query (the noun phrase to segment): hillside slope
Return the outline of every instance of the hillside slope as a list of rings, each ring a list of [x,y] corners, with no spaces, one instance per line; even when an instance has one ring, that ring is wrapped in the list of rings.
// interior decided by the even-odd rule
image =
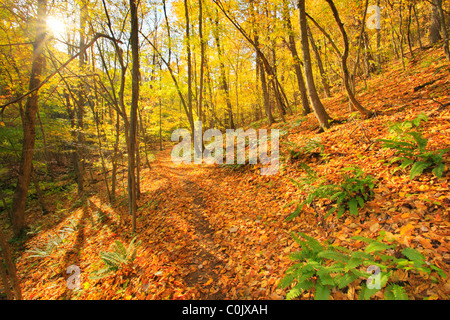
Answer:
[[[175,165],[170,160],[170,147],[158,154],[151,168],[145,168],[141,174],[141,197],[139,201],[137,239],[141,241],[134,262],[99,279],[89,277],[103,267],[100,254],[107,251],[117,239],[128,245],[132,238],[125,196],[112,206],[108,204],[103,181],[91,186],[91,193],[84,199],[75,200],[75,192],[59,198],[59,205],[53,204],[53,213],[44,216],[37,210],[31,209],[27,217],[29,224],[34,226],[35,233],[22,243],[17,243],[18,256],[17,267],[25,299],[284,299],[288,290],[278,286],[290,265],[289,254],[300,249],[290,236],[292,232],[302,232],[322,242],[326,241],[355,251],[364,249],[364,243],[350,239],[356,235],[377,239],[382,234],[384,241],[392,239],[402,248],[410,247],[418,250],[429,261],[450,276],[449,153],[444,156],[445,170],[442,178],[437,178],[429,170],[411,181],[408,170],[393,171],[398,165],[389,165],[394,151],[382,147],[376,140],[390,138],[389,124],[412,120],[424,112],[429,120],[420,124],[430,151],[450,147],[450,67],[439,50],[431,49],[420,53],[409,63],[406,72],[398,62],[384,67],[387,71],[367,81],[367,89],[359,88],[357,97],[366,108],[376,112],[375,118],[362,120],[355,114],[349,114],[345,96],[342,92],[322,101],[333,118],[339,120],[328,131],[318,134],[314,116],[290,116],[287,122],[272,126],[281,130],[281,171],[273,176],[260,176],[258,166],[245,166],[234,170],[225,166]],[[307,196],[307,191],[296,186],[292,181],[304,178],[305,170],[299,163],[304,163],[330,183],[339,183],[342,168],[356,166],[375,179],[374,193],[355,217],[346,212],[339,220],[335,214],[323,218],[330,207],[330,200],[323,199],[303,208],[299,216],[290,221],[285,220]],[[404,287],[410,299],[449,299],[450,283],[433,272],[431,276],[398,269],[392,279]],[[330,293],[333,300],[356,299],[362,280]],[[70,265],[77,265],[81,271],[81,289],[71,290],[65,284],[69,276],[66,271]],[[323,147],[322,155],[317,148],[311,153],[292,157],[306,142],[315,138]],[[58,235],[63,236],[53,249],[39,257],[31,257],[31,250],[44,247]],[[315,292],[305,292],[299,299],[310,299]],[[374,297],[382,299],[385,295],[381,292]]]

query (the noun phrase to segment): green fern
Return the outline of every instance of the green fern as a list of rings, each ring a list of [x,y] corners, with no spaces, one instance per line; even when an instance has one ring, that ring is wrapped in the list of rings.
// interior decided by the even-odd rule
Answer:
[[[432,173],[438,178],[442,177],[445,167],[443,161],[443,157],[450,149],[442,149],[435,151],[427,151],[428,141],[419,130],[422,121],[428,121],[426,115],[422,114],[412,120],[391,125],[390,130],[394,135],[391,139],[380,139],[376,141],[382,142],[382,147],[395,150],[395,156],[390,162],[391,164],[399,162],[399,167],[393,171],[404,170],[410,167],[409,175],[411,180],[421,175],[427,168],[433,168]]]
[[[395,284],[391,284],[391,285],[387,287],[384,294],[385,298],[385,300],[409,300],[408,296],[404,288],[404,287]]]
[[[300,296],[305,292],[314,289],[314,298],[320,300],[329,298],[330,293],[334,290],[342,290],[351,284],[360,282],[360,289],[357,299],[368,300],[382,289],[386,299],[392,299],[399,300],[408,298],[404,288],[395,283],[388,283],[392,272],[397,269],[403,269],[408,271],[423,272],[430,274],[434,269],[441,277],[446,278],[446,274],[441,269],[426,261],[424,256],[416,250],[409,248],[399,249],[397,244],[387,244],[382,241],[359,236],[352,238],[368,244],[363,251],[352,251],[344,247],[320,243],[319,241],[303,233],[298,233],[298,235],[292,234],[294,241],[300,246],[300,250],[293,253],[289,257],[296,263],[289,267],[280,282],[280,288],[290,288],[285,298],[294,299]],[[372,288],[367,286],[367,281],[373,274],[366,272],[368,266],[379,266],[379,287]],[[400,251],[405,258],[397,258],[393,253]]]
[[[315,300],[321,300],[328,299],[332,289],[342,283],[342,279],[335,275],[344,276],[345,261],[348,261],[349,257],[334,246],[324,245],[315,239],[303,233],[299,233],[298,236],[292,235],[297,244],[301,247],[301,251],[291,254],[290,258],[297,262],[286,271],[286,275],[280,282],[280,286],[284,288],[291,287],[286,297],[288,299],[293,299],[299,296],[304,292],[309,290],[315,287]],[[331,265],[326,262],[332,262]]]
[[[289,159],[299,159],[300,157],[311,156],[315,154],[322,156],[324,155],[325,147],[320,141],[319,139],[305,138],[303,140],[303,145],[299,145],[296,143],[289,141],[283,142],[289,146]]]
[[[295,210],[287,219],[288,222],[293,219],[301,213],[305,205],[309,206],[315,201],[319,199],[328,199],[333,203],[331,208],[325,216],[325,218],[336,211],[338,219],[348,210],[351,215],[355,216],[359,214],[359,208],[364,207],[365,203],[373,194],[373,189],[375,185],[375,179],[369,175],[365,175],[361,169],[355,166],[344,168],[342,176],[342,182],[338,184],[330,184],[323,178],[319,178],[316,172],[305,164],[301,165],[307,174],[299,180],[290,179],[293,184],[307,191],[307,195],[305,200],[297,206]]]
[[[136,242],[135,244],[136,238],[135,236],[126,248],[121,241],[117,240],[110,246],[112,251],[106,252],[101,252],[100,257],[105,267],[95,273],[92,278],[100,278],[112,272],[118,271],[122,266],[133,262],[136,258],[137,250],[140,245],[141,241]]]
[[[56,235],[54,236],[50,236],[47,241],[46,246],[43,248],[38,248],[36,247],[27,251],[28,252],[32,254],[27,257],[30,258],[42,258],[50,256],[55,249],[60,245],[62,244],[64,240],[64,236],[62,235]]]

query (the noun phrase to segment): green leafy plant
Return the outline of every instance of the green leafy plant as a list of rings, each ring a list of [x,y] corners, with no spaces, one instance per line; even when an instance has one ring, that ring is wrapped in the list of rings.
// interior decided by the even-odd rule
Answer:
[[[291,127],[293,128],[298,127],[304,122],[308,120],[307,119],[306,117],[302,117],[302,118],[297,119],[291,123]]]
[[[435,151],[427,151],[428,139],[424,138],[421,132],[417,131],[423,120],[424,121],[428,121],[426,115],[422,114],[410,121],[406,121],[392,125],[391,124],[390,130],[395,136],[391,139],[380,139],[377,141],[382,142],[382,147],[395,150],[395,156],[390,162],[391,164],[397,162],[401,163],[395,171],[403,169],[404,171],[410,166],[410,179],[413,179],[422,174],[425,169],[431,168],[434,175],[441,178],[445,169],[445,165],[443,162],[443,157],[450,149],[442,149]]]
[[[92,278],[100,278],[112,272],[118,271],[122,266],[128,264],[133,263],[136,257],[137,251],[141,241],[135,242],[136,238],[135,236],[126,248],[121,241],[117,240],[111,245],[111,251],[107,252],[101,252],[100,257],[102,261],[105,266],[104,268],[96,272]]]
[[[57,235],[53,236],[50,236],[47,241],[46,245],[42,248],[38,248],[36,247],[27,251],[32,254],[28,256],[28,258],[32,258],[36,257],[39,258],[43,258],[51,255],[51,254],[59,245],[63,243],[64,240],[64,236]]]
[[[38,234],[41,230],[42,229],[42,225],[38,224],[35,224],[30,226],[26,233],[28,235],[34,235]]]
[[[329,184],[324,178],[318,178],[316,173],[310,167],[303,165],[307,175],[299,181],[291,179],[293,183],[301,188],[306,188],[308,193],[306,199],[298,205],[296,209],[287,219],[289,221],[296,217],[306,205],[310,205],[318,199],[328,199],[333,203],[331,208],[325,216],[325,218],[336,211],[339,219],[348,208],[349,213],[354,216],[359,214],[358,208],[362,208],[369,197],[373,195],[373,189],[375,185],[375,179],[369,175],[365,175],[363,171],[357,167],[348,167],[343,169],[342,182],[338,184]]]
[[[292,235],[296,243],[301,247],[300,251],[291,254],[290,258],[297,262],[286,271],[286,274],[280,282],[280,286],[284,288],[291,287],[287,294],[286,298],[290,300],[299,296],[306,291],[310,290],[314,290],[314,299],[319,300],[324,300],[329,299],[330,294],[333,289],[342,289],[346,287],[351,283],[361,278],[369,278],[370,274],[357,268],[363,265],[369,265],[374,263],[367,258],[371,258],[371,256],[362,252],[357,252],[351,253],[345,248],[321,243],[315,239],[303,233],[299,233],[299,237]]]
[[[293,299],[308,291],[312,292],[316,300],[329,299],[330,293],[334,290],[342,290],[353,283],[360,288],[357,299],[368,300],[379,291],[383,290],[384,298],[388,300],[404,300],[408,298],[404,287],[389,278],[396,269],[402,269],[419,274],[425,273],[429,276],[434,269],[441,277],[446,278],[446,274],[441,269],[426,261],[425,257],[412,248],[405,248],[401,249],[395,244],[389,244],[376,240],[359,236],[353,237],[354,240],[359,240],[368,244],[363,251],[352,251],[343,247],[321,243],[317,240],[303,233],[291,236],[299,246],[301,250],[291,254],[290,258],[297,263],[288,268],[279,285],[284,288],[289,288],[286,298]],[[379,270],[377,283],[371,272],[371,268]]]
[[[324,154],[325,146],[319,141],[321,140],[316,139],[304,138],[303,141],[303,145],[299,145],[296,143],[289,141],[284,142],[289,146],[288,153],[289,151],[289,159],[299,159],[300,157],[313,156],[320,156]]]

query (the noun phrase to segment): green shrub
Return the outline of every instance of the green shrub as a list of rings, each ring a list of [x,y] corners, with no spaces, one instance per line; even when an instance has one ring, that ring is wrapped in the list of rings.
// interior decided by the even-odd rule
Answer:
[[[137,251],[141,241],[135,242],[136,238],[137,237],[133,238],[127,248],[121,241],[117,240],[111,245],[112,251],[106,252],[101,252],[100,257],[105,267],[94,274],[92,278],[99,278],[103,277],[112,272],[118,271],[122,266],[128,264],[133,263],[136,257]]]
[[[358,208],[362,208],[369,197],[373,195],[373,189],[375,185],[375,179],[369,175],[365,175],[363,171],[357,167],[348,167],[343,169],[342,182],[338,184],[329,184],[324,178],[318,178],[316,172],[307,166],[303,165],[307,175],[299,181],[291,179],[293,183],[301,188],[306,188],[308,193],[306,199],[298,205],[296,209],[287,219],[289,221],[298,216],[305,205],[311,205],[316,199],[328,199],[333,203],[332,207],[325,216],[325,218],[336,211],[338,219],[348,210],[350,214],[355,216],[359,214]]]
[[[317,155],[323,155],[325,148],[325,146],[321,143],[319,139],[314,139],[304,138],[303,141],[303,145],[299,145],[293,142],[289,141],[284,142],[289,146],[288,153],[289,151],[289,159],[298,159],[302,157]]]
[[[394,172],[402,169],[404,170],[410,167],[409,175],[411,180],[422,174],[425,169],[429,168],[433,168],[432,171],[436,177],[442,177],[445,167],[443,160],[443,155],[449,151],[450,149],[442,149],[435,151],[431,151],[427,150],[428,140],[423,137],[422,133],[418,131],[419,127],[423,121],[427,121],[427,118],[423,113],[416,118],[410,121],[406,121],[391,125],[390,130],[395,136],[391,139],[380,139],[377,141],[382,142],[382,147],[395,150],[395,156],[390,162],[391,164],[398,162],[402,163]]]
[[[446,275],[442,270],[426,261],[424,256],[412,248],[404,248],[400,250],[396,244],[389,244],[376,240],[359,236],[353,237],[353,239],[362,241],[368,244],[363,251],[352,251],[343,247],[321,243],[315,239],[303,233],[298,233],[299,237],[292,235],[296,243],[300,246],[301,250],[291,254],[290,258],[296,263],[286,270],[286,274],[280,282],[280,287],[289,288],[286,298],[293,299],[308,291],[313,291],[315,300],[322,300],[329,299],[330,293],[334,290],[342,290],[354,283],[359,283],[358,299],[368,300],[379,291],[383,290],[385,300],[393,300],[408,299],[405,289],[400,284],[389,280],[394,270],[401,269],[419,274],[425,273],[429,276],[433,270],[440,276],[446,279]],[[377,286],[373,283],[374,278],[368,267],[379,270]],[[393,255],[397,253],[399,258]]]
[[[32,258],[36,257],[39,258],[43,258],[51,255],[52,252],[60,245],[64,242],[64,236],[62,235],[54,235],[56,236],[51,236],[48,238],[46,246],[42,248],[38,248],[36,247],[27,251],[28,252],[32,254],[28,256],[28,258]]]

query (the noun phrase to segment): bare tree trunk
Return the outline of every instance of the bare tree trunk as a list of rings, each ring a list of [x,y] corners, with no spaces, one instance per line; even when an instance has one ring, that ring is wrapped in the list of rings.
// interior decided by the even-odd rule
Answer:
[[[436,43],[440,40],[442,39],[440,32],[441,27],[440,22],[439,5],[440,3],[442,6],[442,0],[432,0],[431,10],[430,15],[430,21],[431,21],[428,35],[429,43],[432,45]]]
[[[116,195],[117,175],[119,146],[120,132],[120,117],[118,112],[117,111],[116,123],[115,128],[116,126],[116,139],[115,141],[113,154],[112,161],[112,167],[111,186],[111,202],[115,201]]]
[[[347,34],[344,28],[344,26],[340,18],[337,10],[332,0],[326,0],[330,7],[333,13],[334,18],[338,26],[344,41],[344,52],[342,55],[341,63],[342,67],[344,84],[349,98],[353,106],[363,115],[367,116],[371,116],[372,112],[366,109],[358,102],[353,93],[351,86],[349,72],[347,64],[347,60],[349,52],[349,44]]]
[[[44,147],[44,151],[46,163],[47,174],[49,175],[52,182],[54,181],[54,176],[53,171],[51,167],[50,161],[50,157],[48,151],[48,145],[46,139],[46,135],[44,131],[43,125],[38,110],[37,115],[37,120],[38,120],[41,131],[43,142]]]
[[[203,11],[202,0],[198,0],[199,12],[199,19],[198,26],[199,30],[200,46],[200,52],[201,50],[200,57],[200,71],[199,88],[198,111],[198,116],[201,121],[203,118],[203,97],[204,75],[205,53],[205,41],[203,37]]]
[[[20,300],[22,299],[22,294],[19,281],[17,276],[16,269],[15,265],[10,252],[8,244],[2,231],[4,226],[0,225],[0,273],[2,277],[3,285],[7,294],[8,299],[13,300],[13,299]],[[11,292],[10,285],[13,287]]]
[[[308,26],[308,34],[310,39],[311,45],[312,50],[313,48],[314,55],[315,53],[317,63],[321,77],[322,83],[326,97],[331,97],[330,87],[328,81],[323,65],[319,50],[318,49],[315,43],[312,33]]]
[[[41,207],[43,215],[47,215],[49,211],[46,204],[40,187],[39,182],[36,176],[36,172],[35,171],[34,166],[32,163],[31,176],[31,181],[33,182],[38,200],[39,204]],[[25,118],[23,109],[21,101],[19,103],[19,111],[21,118],[22,122],[22,126],[25,126],[24,118]],[[11,219],[11,214],[7,207],[5,200],[3,198],[3,202],[6,210],[7,210],[10,217]],[[10,139],[8,139],[13,149],[16,150],[16,149],[14,145]],[[17,161],[20,161],[20,156],[18,152],[16,151]],[[39,109],[36,114],[39,119]],[[41,129],[42,131],[42,124],[40,121]]]
[[[381,42],[381,29],[378,29],[378,27],[376,31],[377,41],[377,71],[380,72],[381,72],[381,56],[380,52]],[[380,4],[380,0],[377,0],[377,5],[379,8]],[[419,36],[419,41],[420,39],[420,35]],[[419,32],[420,33],[420,29]]]
[[[403,69],[406,70],[405,57],[403,45],[404,41],[403,22],[402,7],[402,3],[400,3],[398,12],[399,12],[400,23],[399,27],[400,37],[400,47],[401,57],[402,61]]]
[[[220,39],[219,23],[219,19],[217,9],[216,12],[216,16],[214,22],[215,27],[214,34],[217,50],[219,62],[220,73],[221,85],[224,92],[226,101],[228,117],[228,124],[230,129],[235,129],[235,126],[233,112],[231,102],[228,85],[225,72],[225,68],[223,60],[223,54]]]
[[[257,70],[259,70],[258,74],[261,82],[261,87],[263,94],[263,100],[265,113],[268,119],[269,125],[270,127],[275,121],[272,111],[266,77],[261,55],[260,49],[256,49],[256,60]],[[259,48],[259,36],[257,30],[255,18],[253,1],[250,1],[251,11],[252,22],[254,37],[253,41],[256,48]]]
[[[411,30],[412,16],[412,8],[413,4],[408,4],[408,13],[407,32],[407,40],[409,49],[411,56],[412,59],[413,57],[412,40]]]
[[[286,106],[283,102],[283,98],[281,96],[281,92],[279,88],[279,82],[271,81],[273,90],[276,98],[276,102],[279,110],[280,116],[281,117],[283,122],[286,122],[285,117],[287,107]],[[274,40],[270,41],[272,42],[270,50],[272,54],[272,68],[276,79],[277,77],[278,79],[277,72],[276,53],[275,48],[276,44]],[[290,110],[290,111],[292,115],[292,110]]]
[[[416,8],[416,4],[414,1],[413,6],[414,15],[415,19],[417,28],[418,40],[421,51],[423,48],[422,39],[421,34],[422,32],[420,23]],[[377,0],[379,1],[381,0]]]
[[[85,95],[84,84],[80,81],[78,85],[78,98],[76,111],[77,125],[77,161],[76,165],[77,167],[77,174],[78,194],[81,195],[84,190],[84,176],[85,168],[84,164],[85,160],[84,151],[84,132],[83,134],[84,126],[84,106],[85,102],[84,95]],[[87,3],[83,1],[80,8],[80,16],[79,45],[82,49],[85,45],[85,32],[87,9]],[[79,66],[81,73],[86,65],[86,51],[82,51],[79,56]]]
[[[109,183],[107,177],[106,166],[103,154],[101,138],[100,127],[100,122],[98,113],[95,109],[95,107],[92,107],[92,110],[94,118],[96,125],[97,132],[98,146],[98,151],[100,156],[102,167],[102,171],[107,192],[110,203],[112,202],[112,198],[111,193],[109,187]],[[96,100],[97,102],[97,97]]]
[[[23,140],[22,152],[19,167],[18,181],[13,199],[12,212],[12,225],[15,236],[20,236],[23,232],[25,228],[25,204],[31,177],[32,171],[32,161],[34,152],[35,140],[35,120],[38,109],[38,100],[39,94],[37,90],[29,95],[26,102],[24,115]],[[38,0],[36,35],[33,53],[33,59],[29,85],[29,90],[32,90],[40,85],[44,62],[44,58],[42,54],[45,40],[47,0]]]
[[[186,47],[187,56],[188,78],[188,88],[187,107],[188,111],[187,116],[191,127],[191,131],[192,139],[194,136],[194,131],[195,131],[193,115],[192,96],[192,65],[191,50],[190,27],[189,9],[187,0],[184,0],[185,17]],[[200,149],[195,151],[200,152]]]
[[[43,196],[42,191],[39,184],[39,180],[37,179],[36,174],[33,167],[32,171],[33,169],[32,176],[31,174],[32,181],[35,187],[36,193],[40,207],[41,207],[43,215],[49,214],[48,213],[49,211],[46,203]]]
[[[140,180],[141,167],[140,148],[139,130],[140,130],[139,120],[137,114],[136,125],[136,153],[135,157],[136,165],[136,200],[139,200],[141,195]],[[139,110],[137,112],[139,115]]]
[[[137,184],[135,171],[136,159],[135,160],[136,152],[137,122],[137,116],[139,97],[140,65],[139,64],[139,33],[137,0],[130,0],[130,7],[131,27],[130,40],[132,52],[132,97],[130,115],[129,142],[128,159],[128,187],[129,207],[129,211],[132,217],[132,232],[136,233],[137,192]]]
[[[441,27],[441,32],[442,30],[444,44],[443,45],[445,55],[448,61],[450,61],[449,37],[449,35],[447,30],[444,12],[442,6],[442,0],[435,0],[434,4],[438,7],[437,8],[439,15],[439,20]]]
[[[145,131],[143,124],[142,115],[142,109],[141,112],[139,114],[139,120],[140,124],[139,126],[141,133],[141,137],[143,141],[145,157],[146,163],[149,170],[151,168],[148,156],[148,151],[146,138]],[[160,140],[160,150],[162,150],[162,145]],[[160,134],[161,136],[161,131]],[[161,117],[160,118],[161,120]]]
[[[311,102],[312,108],[321,128],[324,130],[328,128],[330,125],[331,118],[326,111],[320,99],[315,86],[313,73],[312,70],[311,58],[309,48],[307,25],[306,17],[305,0],[298,0],[299,14],[299,19],[301,39],[303,56],[303,60],[306,80],[306,85]]]

